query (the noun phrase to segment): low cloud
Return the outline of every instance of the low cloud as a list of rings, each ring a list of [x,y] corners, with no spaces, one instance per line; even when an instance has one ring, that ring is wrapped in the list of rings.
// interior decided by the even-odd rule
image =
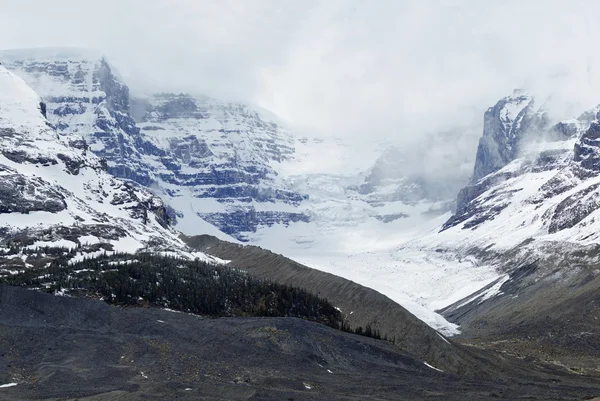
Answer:
[[[84,2],[77,0],[56,0],[52,2],[21,0],[3,2],[0,18],[0,48],[56,46],[90,47],[104,51],[137,94],[163,90],[185,91],[256,103],[276,113],[293,124],[331,135],[386,139],[408,145],[428,133],[481,124],[483,111],[517,87],[529,90],[546,103],[557,119],[572,117],[599,102],[600,61],[595,51],[600,31],[594,19],[600,10],[600,3],[593,1],[506,1],[502,2],[446,0],[442,1],[356,0],[298,1],[240,0],[106,0],[102,2]]]

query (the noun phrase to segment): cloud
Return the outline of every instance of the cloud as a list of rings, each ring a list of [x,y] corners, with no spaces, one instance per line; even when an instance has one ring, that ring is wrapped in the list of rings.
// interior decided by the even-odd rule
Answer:
[[[264,74],[276,112],[296,121],[315,121],[326,130],[369,135],[414,138],[424,130],[441,130],[482,120],[482,112],[517,86],[531,91],[544,102],[552,95],[551,107],[557,118],[567,118],[584,108],[600,102],[596,71],[600,66],[593,50],[600,35],[590,16],[600,10],[600,5],[594,2],[520,1],[489,2],[485,1],[357,2],[353,9],[341,8],[316,28],[305,31],[290,52],[289,64],[284,68],[276,68]]]
[[[595,50],[600,32],[593,18],[600,10],[600,3],[593,1],[519,1],[441,0],[419,1],[381,0],[310,0],[306,1],[276,0],[107,0],[100,2],[73,0],[56,0],[52,2],[0,0],[0,48],[56,46],[94,47],[103,51],[137,93],[161,90],[176,90],[207,93],[214,96],[254,102],[280,115],[294,124],[310,127],[331,135],[389,139],[409,145],[426,133],[480,124],[484,110],[517,87],[528,89],[548,103],[557,118],[571,117],[584,108],[599,102],[600,61]]]

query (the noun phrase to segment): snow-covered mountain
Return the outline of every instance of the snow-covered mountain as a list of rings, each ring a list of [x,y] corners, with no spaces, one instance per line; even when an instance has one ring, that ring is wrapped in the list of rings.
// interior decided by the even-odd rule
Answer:
[[[599,106],[587,111],[573,119],[552,124],[546,119],[543,124],[537,123],[525,130],[512,131],[512,136],[492,136],[488,129],[497,134],[496,127],[488,119],[490,114],[513,117],[501,117],[505,127],[518,127],[521,116],[540,116],[544,111],[529,108],[533,103],[531,96],[519,92],[504,99],[486,113],[486,123],[482,140],[483,146],[496,150],[494,154],[478,149],[474,178],[484,165],[491,171],[478,180],[474,180],[458,194],[456,213],[451,216],[442,216],[431,230],[404,243],[396,252],[401,253],[418,249],[451,260],[471,260],[483,271],[491,269],[496,272],[496,278],[473,298],[462,305],[475,300],[480,303],[503,294],[507,286],[529,286],[520,281],[543,282],[550,286],[563,285],[571,275],[586,274],[587,268],[598,262],[595,250],[600,239],[600,204],[599,200],[600,176],[600,139]],[[518,273],[520,268],[533,264],[542,266],[526,273]],[[521,107],[524,103],[528,104],[520,112],[511,114],[507,111]],[[503,159],[496,158],[501,154],[508,155]],[[517,145],[518,151],[511,150]]]
[[[288,230],[286,241],[294,245],[317,241],[308,239],[306,233],[315,232],[320,237],[336,235],[338,230],[365,224],[376,227],[390,222],[438,214],[448,210],[456,190],[465,183],[468,173],[462,172],[448,180],[444,177],[433,180],[405,167],[414,165],[415,155],[424,155],[414,149],[399,149],[384,143],[294,135],[271,117],[246,105],[185,94],[163,93],[144,98],[131,98],[128,88],[105,58],[95,52],[66,49],[37,49],[0,52],[0,58],[6,67],[24,78],[42,97],[47,104],[48,117],[61,133],[78,136],[86,140],[93,152],[107,161],[108,171],[117,177],[133,181],[150,189],[165,200],[177,228],[187,234],[204,232],[223,237],[223,232],[241,240],[255,242],[279,232],[290,224],[301,229]],[[441,192],[438,183],[444,183],[445,187]],[[409,219],[403,225],[415,224]],[[352,148],[351,157],[344,155]]]
[[[161,93],[141,98],[131,97],[127,86],[106,59],[93,52],[51,49],[0,52],[0,62],[39,92],[43,103],[23,82],[3,68],[0,113],[1,155],[0,214],[5,253],[16,268],[48,260],[39,248],[64,246],[79,258],[95,253],[146,249],[195,256],[179,240],[172,226],[188,235],[211,234],[230,241],[234,238],[270,249],[312,267],[347,278],[381,292],[448,336],[461,330],[451,321],[476,327],[488,317],[486,308],[509,304],[509,308],[497,313],[498,325],[518,323],[514,310],[533,314],[515,299],[522,295],[533,305],[543,305],[549,285],[561,289],[551,296],[555,306],[564,301],[570,285],[587,285],[597,274],[595,267],[600,261],[600,106],[569,120],[556,122],[533,97],[520,89],[499,101],[483,114],[482,135],[473,136],[473,127],[453,128],[419,137],[419,141],[399,143],[361,138],[334,138],[296,132],[266,113],[251,106],[181,93]]]
[[[66,134],[56,131],[44,115],[49,109],[22,79],[0,66],[0,174],[2,178],[0,185],[0,222],[1,264],[3,269],[13,270],[37,263],[48,263],[50,253],[71,252],[72,257],[81,258],[99,253],[130,252],[147,249],[157,252],[174,252],[185,256],[207,258],[202,254],[192,254],[170,227],[170,220],[163,202],[150,192],[115,178],[107,172],[105,162],[89,151],[86,142],[76,133]]]
[[[191,208],[186,214],[193,213],[217,227],[225,233],[245,239],[245,233],[255,232],[258,227],[308,220],[308,216],[296,210],[304,198],[278,178],[277,166],[294,157],[294,141],[290,134],[274,122],[263,119],[257,112],[242,104],[224,102],[205,97],[194,97],[189,95],[162,93],[146,99],[136,99],[133,105],[134,115],[145,141],[151,145],[143,149],[156,177],[158,186],[168,195],[179,210],[185,210],[187,205],[178,202],[179,197],[189,203]],[[195,227],[181,227],[192,234]],[[180,212],[185,220],[186,213]]]
[[[127,86],[104,57],[94,52],[68,49],[37,49],[0,52],[0,62],[21,77],[39,93],[46,104],[47,117],[62,137],[88,144],[90,150],[106,162],[108,172],[119,178],[141,185],[164,200],[166,213],[178,230],[191,235],[205,233],[232,240],[231,236],[260,245],[375,288],[403,304],[415,305],[412,311],[436,327],[445,327],[440,318],[414,299],[422,295],[415,281],[422,276],[421,269],[439,264],[415,262],[416,269],[404,269],[390,250],[419,234],[433,218],[452,209],[455,192],[468,182],[470,171],[463,166],[472,165],[474,154],[465,150],[471,147],[473,135],[463,132],[436,133],[414,146],[397,146],[391,141],[375,141],[370,138],[336,138],[294,134],[266,113],[245,105],[185,94],[163,93],[144,98],[131,97]],[[473,274],[460,263],[455,270],[457,283],[473,276],[473,291],[486,284],[494,275],[488,271]],[[446,299],[456,286],[450,285],[437,299]],[[445,267],[442,274],[429,274],[439,281],[449,277]]]
[[[590,264],[597,263],[595,247],[599,239],[600,203],[598,203],[600,138],[598,106],[570,120],[552,123],[542,107],[536,108],[533,97],[522,91],[516,91],[485,112],[483,133],[473,166],[473,177],[468,185],[458,193],[455,213],[448,212],[434,219],[418,220],[404,217],[386,225],[369,227],[358,225],[340,236],[348,248],[324,247],[292,251],[295,258],[312,266],[356,281],[376,289],[399,302],[432,326],[450,333],[457,329],[433,312],[477,292],[478,301],[487,300],[502,293],[501,286],[510,281],[520,281],[522,276],[513,276],[513,270],[533,262],[542,263],[546,269],[538,269],[534,278],[547,280],[551,284],[581,270],[567,269],[559,263],[575,258],[578,263]],[[277,250],[278,243],[273,239],[268,245]],[[410,223],[402,227],[401,222]]]
[[[533,135],[537,132],[544,129],[548,123],[546,113],[541,109],[536,109],[533,97],[521,90],[515,90],[512,95],[502,99],[494,106],[485,111],[483,134],[479,142],[472,181],[476,182],[487,175],[496,171],[515,159],[519,153],[527,135]]]
[[[81,136],[88,142],[92,151],[107,161],[109,172],[117,177],[130,180],[150,188],[168,202],[178,229],[190,234],[201,232],[233,234],[241,239],[258,227],[300,221],[307,221],[308,217],[295,209],[303,197],[289,188],[277,176],[276,166],[293,156],[294,142],[289,133],[275,123],[264,119],[255,111],[243,105],[182,94],[161,93],[150,97],[131,100],[128,88],[101,55],[88,51],[43,49],[6,51],[0,54],[3,64],[26,80],[42,97],[47,104],[48,117],[61,133]]]
[[[516,136],[520,149],[500,167],[461,190],[458,196],[456,213],[444,225],[439,237],[449,241],[450,237],[470,242],[470,246],[485,249],[504,249],[524,242],[568,241],[579,244],[596,242],[598,237],[595,233],[596,210],[599,206],[594,200],[595,187],[600,170],[598,162],[598,107],[574,119],[551,125],[544,129],[524,131]],[[486,154],[478,152],[476,167],[487,164]],[[511,145],[499,143],[498,148],[508,149]]]

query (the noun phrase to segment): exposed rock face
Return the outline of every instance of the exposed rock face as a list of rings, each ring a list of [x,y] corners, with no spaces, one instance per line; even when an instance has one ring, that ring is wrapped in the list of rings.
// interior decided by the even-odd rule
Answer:
[[[352,175],[345,168],[337,170],[329,180],[323,176],[298,177],[289,166],[304,155],[303,148],[321,154],[318,148],[330,146],[314,138],[316,146],[304,147],[306,139],[296,139],[271,117],[246,105],[179,93],[159,93],[146,98],[131,98],[128,88],[103,56],[79,51],[26,51],[0,52],[1,61],[39,92],[47,105],[47,115],[59,134],[80,150],[93,152],[104,160],[107,171],[117,177],[141,184],[163,198],[178,229],[190,234],[225,232],[241,240],[254,240],[261,237],[263,227],[310,221],[334,227],[353,226],[367,222],[401,222],[415,216],[435,216],[450,210],[455,193],[468,181],[468,171],[453,172],[449,169],[435,168],[425,160],[437,160],[464,154],[453,145],[438,154],[432,153],[439,143],[456,137],[455,132],[433,136],[425,140],[419,149],[390,149],[384,153],[361,183],[366,166]],[[321,181],[342,183],[337,193],[323,196]],[[76,174],[82,168],[75,162],[69,164],[71,173]],[[458,156],[458,163],[471,165],[473,156],[469,154],[467,161]],[[473,140],[451,142],[465,144],[470,150]],[[319,200],[318,211],[308,198]],[[419,166],[407,171],[406,165]],[[376,159],[375,153],[368,158]]]
[[[46,263],[53,257],[62,256],[67,249],[79,249],[69,255],[83,257],[98,250],[135,252],[140,249],[169,250],[185,255],[188,249],[169,226],[171,220],[167,209],[160,199],[131,183],[125,183],[108,174],[101,159],[86,151],[87,146],[83,140],[75,140],[76,134],[59,135],[39,111],[39,97],[25,82],[4,68],[0,67],[0,228],[0,248],[6,257],[0,258],[0,275],[6,266],[28,267],[31,249],[42,248],[56,248],[52,255],[36,253],[40,263]]]
[[[135,100],[132,109],[144,138],[150,144],[145,150],[152,165],[157,166],[157,177],[170,191],[171,196],[191,196],[195,198],[213,199],[222,205],[218,210],[197,210],[199,216],[218,227],[222,231],[244,239],[244,232],[253,232],[261,225],[286,224],[309,219],[301,213],[277,210],[277,204],[295,207],[304,199],[277,179],[277,172],[273,164],[288,160],[294,155],[293,139],[276,124],[265,120],[256,112],[241,104],[227,103],[204,97],[193,97],[189,95],[162,93],[145,100]],[[255,207],[255,203],[261,204],[260,208]]]
[[[600,173],[600,123],[596,122],[593,122],[585,133],[581,137],[579,141],[575,144],[574,151],[574,161],[580,164],[585,169]]]
[[[486,112],[486,126],[482,140],[488,138],[513,139],[505,141],[504,152],[494,154],[502,157],[489,159],[482,157],[481,144],[477,156],[475,171],[481,166],[493,167],[486,160],[501,161],[495,166],[500,169],[474,181],[458,193],[456,213],[442,226],[442,232],[458,225],[463,229],[476,229],[497,218],[507,222],[506,229],[516,222],[520,222],[513,230],[528,230],[532,233],[563,234],[574,237],[577,241],[587,241],[597,236],[590,229],[594,222],[596,213],[600,208],[600,188],[597,178],[600,168],[600,124],[598,120],[600,107],[595,107],[575,119],[560,122],[550,127],[545,122],[529,112],[533,101],[523,95],[511,97],[504,99]],[[511,99],[514,104],[523,106],[517,115],[521,122],[517,127],[515,122],[499,125],[494,117],[506,115],[496,110],[499,106],[506,107],[507,99]],[[501,141],[495,140],[494,150]],[[518,153],[514,153],[514,148],[521,147]],[[525,216],[525,210],[530,210],[529,215]],[[515,126],[521,131],[515,133]],[[528,146],[523,146],[524,142],[529,142]],[[486,234],[491,239],[494,235]]]
[[[600,207],[600,184],[596,184],[585,188],[562,200],[553,210],[549,211],[545,217],[550,218],[549,229],[549,233],[555,233],[562,230],[573,227]]]
[[[538,140],[543,137],[547,140],[564,140],[576,135],[579,129],[579,124],[566,122],[557,124],[550,128],[548,119],[543,111],[534,109],[534,100],[532,96],[520,90],[515,90],[513,94],[500,100],[496,105],[490,108],[485,112],[483,134],[478,145],[474,169],[470,184],[459,191],[456,202],[455,213],[444,225],[442,229],[446,229],[462,222],[480,213],[482,209],[478,207],[476,198],[498,183],[508,178],[512,174],[503,174],[487,178],[517,158],[522,150],[525,142]],[[494,216],[505,207],[497,205],[478,217],[465,228],[470,228]],[[534,163],[538,170],[554,160],[550,154],[542,155]],[[502,204],[507,205],[503,200]]]
[[[25,214],[36,211],[44,211],[55,213],[66,209],[67,205],[63,194],[59,192],[59,188],[54,187],[45,181],[37,177],[26,177],[17,173],[17,171],[7,168],[3,168],[0,183],[0,213],[21,213]]]
[[[515,90],[512,95],[500,100],[495,106],[488,109],[484,116],[484,127],[483,134],[478,147],[472,182],[476,182],[487,175],[498,170],[517,157],[521,141],[529,130],[536,130],[543,129],[546,123],[543,113],[536,113],[534,109],[534,101],[533,97],[519,90]]]
[[[128,86],[118,78],[107,61],[99,55],[86,52],[48,51],[12,51],[0,53],[4,65],[25,79],[42,97],[47,105],[47,115],[59,133],[81,149],[89,149],[106,161],[107,171],[117,177],[130,180],[152,189],[172,204],[180,217],[181,229],[199,227],[201,217],[223,230],[243,240],[246,233],[255,231],[260,226],[308,220],[308,216],[293,210],[304,199],[278,179],[275,164],[288,160],[294,153],[293,138],[274,122],[264,119],[255,111],[241,104],[222,102],[204,97],[194,97],[184,94],[158,94],[146,99],[131,101]],[[75,175],[81,166],[70,162],[70,171]]]
[[[600,125],[596,120],[581,135],[574,146],[573,162],[564,168],[542,188],[542,194],[538,197],[539,201],[553,196],[566,195],[556,206],[547,211],[544,217],[549,220],[548,229],[551,234],[574,227],[600,208],[600,184],[594,183],[587,185],[582,185],[586,180],[596,178],[600,170]],[[571,191],[579,186],[578,190],[567,195],[567,191]]]
[[[464,222],[470,219],[470,221],[464,224],[463,229],[473,228],[499,214],[508,204],[513,193],[512,191],[496,191],[490,197],[494,197],[494,207],[488,207],[489,198],[480,198],[488,189],[500,184],[510,178],[512,174],[503,174],[498,173],[490,176],[473,184],[461,189],[457,197],[457,210],[442,227],[442,230],[449,228]]]
[[[47,118],[47,107],[45,103],[44,102],[40,102],[40,105],[39,103],[41,114],[45,117],[43,118]]]
[[[137,148],[141,140],[138,129],[129,114],[129,88],[115,76],[106,60],[99,55],[66,51],[65,53],[42,50],[38,52],[14,51],[4,52],[0,54],[5,66],[20,76],[39,93],[44,101],[50,122],[54,124],[59,133],[75,142],[85,140],[93,152],[108,161],[108,171],[116,176],[133,180],[144,185],[151,185],[154,179]]]

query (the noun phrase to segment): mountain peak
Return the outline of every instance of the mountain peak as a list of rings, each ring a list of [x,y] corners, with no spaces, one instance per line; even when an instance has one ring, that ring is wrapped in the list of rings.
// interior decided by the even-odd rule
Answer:
[[[0,188],[0,243],[4,245],[15,239],[34,246],[46,246],[81,250],[79,257],[104,249],[108,252],[121,251],[133,252],[150,246],[165,247],[185,254],[188,250],[170,227],[170,218],[163,202],[150,192],[132,184],[118,180],[108,174],[106,163],[88,151],[89,147],[80,137],[59,134],[41,113],[39,96],[24,80],[8,70],[4,66],[0,66],[0,173],[2,177]],[[20,258],[19,266],[31,267],[30,259]]]
[[[525,113],[533,111],[534,99],[532,95],[520,89],[515,89],[512,94],[501,99],[495,106],[490,108],[486,114],[490,113],[492,118],[499,118],[504,124],[504,133],[507,135],[514,135],[519,127],[519,120],[523,118]],[[493,132],[484,128],[484,136],[487,132],[489,134]]]
[[[544,124],[545,120],[541,114],[534,111],[534,97],[520,89],[515,89],[512,94],[503,98],[487,110],[484,116],[484,125],[483,134],[478,147],[472,181],[476,182],[485,176],[496,171],[506,165],[516,157],[519,149],[519,144],[524,135],[530,130]]]

